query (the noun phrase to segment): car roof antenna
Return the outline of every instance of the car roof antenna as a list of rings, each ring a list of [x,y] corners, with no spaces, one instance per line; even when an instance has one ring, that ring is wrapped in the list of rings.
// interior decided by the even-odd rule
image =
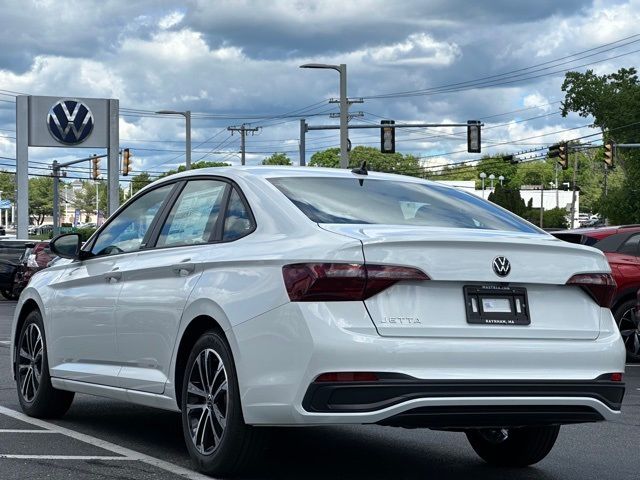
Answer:
[[[351,170],[352,173],[360,175],[368,175],[368,172],[366,166],[366,159],[365,162],[364,160],[359,168],[355,168]],[[364,181],[364,179],[358,179],[360,187],[361,186],[362,188]]]
[[[360,175],[368,175],[368,172],[366,166],[367,163],[366,160],[365,161],[364,160],[359,168],[355,168],[351,170],[352,173]]]

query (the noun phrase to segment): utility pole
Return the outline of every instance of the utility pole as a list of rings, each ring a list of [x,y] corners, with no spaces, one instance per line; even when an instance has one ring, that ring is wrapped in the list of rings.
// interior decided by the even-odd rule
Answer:
[[[571,228],[574,228],[575,218],[576,190],[577,175],[578,165],[578,155],[574,155],[574,166],[572,180],[572,194],[571,211],[571,215],[570,224]],[[567,150],[567,157],[570,157],[570,152],[571,151]]]
[[[247,132],[249,132],[252,134],[259,131],[261,127],[247,127],[244,123],[239,127],[228,127],[227,129],[233,133],[236,132],[240,132],[241,138],[241,165],[245,166],[245,156],[246,144],[245,140]]]
[[[306,119],[300,119],[300,129],[299,152],[299,166],[306,166],[306,134],[307,128]]]
[[[556,208],[559,208],[559,191],[558,176],[559,164],[557,161],[555,164],[555,179],[556,199]]]
[[[543,228],[543,224],[544,204],[544,180],[542,180],[541,183],[541,197],[540,216],[540,228]]]

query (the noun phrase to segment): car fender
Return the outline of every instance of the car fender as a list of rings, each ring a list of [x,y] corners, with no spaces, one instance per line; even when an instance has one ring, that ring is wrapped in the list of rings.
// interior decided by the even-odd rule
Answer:
[[[12,377],[15,379],[16,342],[18,322],[23,309],[26,303],[35,302],[42,315],[45,332],[45,338],[49,338],[48,323],[45,319],[47,314],[44,306],[45,304],[38,291],[32,287],[28,287],[23,290],[15,307],[11,331],[10,356],[11,360],[10,365]]]

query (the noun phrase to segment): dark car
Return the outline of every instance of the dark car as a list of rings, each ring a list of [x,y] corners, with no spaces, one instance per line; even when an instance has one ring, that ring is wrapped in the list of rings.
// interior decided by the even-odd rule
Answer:
[[[612,269],[612,273],[617,285],[616,293],[612,303],[611,308],[623,338],[627,351],[628,359],[632,361],[640,361],[640,333],[638,317],[635,312],[636,306],[636,295],[640,287],[640,226],[636,225],[600,228],[596,229],[581,229],[557,232],[551,233],[556,237],[572,243],[578,243],[591,246],[604,252]]]
[[[6,235],[6,231],[5,227],[0,225],[0,236],[4,236]]]
[[[53,256],[49,248],[49,241],[41,241],[27,244],[18,264],[13,287],[13,296],[18,297],[22,291],[28,284],[34,273],[47,267]]]
[[[14,287],[15,275],[18,267],[19,261],[24,252],[26,245],[34,242],[27,240],[18,240],[13,239],[9,240],[0,240],[0,293],[7,299],[13,300],[18,297],[14,294]]]

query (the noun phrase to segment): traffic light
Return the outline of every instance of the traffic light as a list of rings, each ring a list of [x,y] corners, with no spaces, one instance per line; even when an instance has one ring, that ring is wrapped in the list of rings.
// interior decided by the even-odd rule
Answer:
[[[548,157],[551,158],[558,158],[559,156],[560,144],[555,144],[551,146],[550,146],[548,150]]]
[[[610,168],[613,168],[614,164],[614,153],[615,147],[613,142],[612,141],[608,141],[604,146],[604,160],[605,164]]]
[[[467,149],[468,153],[481,153],[481,129],[482,123],[478,120],[467,120]]]
[[[569,153],[568,145],[566,142],[562,142],[564,143],[559,144],[558,155],[558,162],[561,166],[563,170],[567,170],[569,165],[568,157]]]
[[[385,125],[394,125],[396,121],[392,120],[383,120],[379,123],[381,123],[381,153],[395,153],[395,128],[385,127]]]
[[[100,175],[99,170],[100,159],[96,156],[94,155],[92,159],[92,176],[93,180],[97,180],[99,176]]]
[[[131,165],[131,159],[132,155],[129,148],[125,148],[123,151],[122,158],[122,174],[123,176],[127,176],[130,172],[132,170]]]

